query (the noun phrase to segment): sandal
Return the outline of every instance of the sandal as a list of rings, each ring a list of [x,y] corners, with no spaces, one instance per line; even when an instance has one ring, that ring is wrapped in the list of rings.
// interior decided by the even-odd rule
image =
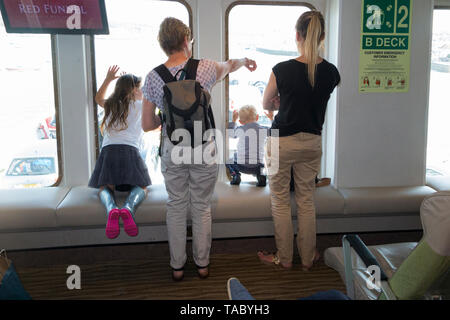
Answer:
[[[209,276],[209,265],[204,267],[195,266],[197,267],[197,271],[199,278],[204,279],[208,278]],[[201,270],[206,270],[205,272],[201,272]]]
[[[276,257],[276,253],[272,253],[265,251],[258,251],[257,254],[261,262],[265,264],[271,265],[275,265],[280,266],[285,269],[291,269],[292,267],[292,263],[285,264],[281,262],[277,256]],[[272,256],[272,258],[269,258],[269,256]]]
[[[178,282],[182,280],[183,280],[184,276],[184,265],[182,268],[176,269],[172,268],[172,279],[173,281]],[[182,271],[181,276],[180,275],[176,276],[175,273],[175,272],[179,272]]]

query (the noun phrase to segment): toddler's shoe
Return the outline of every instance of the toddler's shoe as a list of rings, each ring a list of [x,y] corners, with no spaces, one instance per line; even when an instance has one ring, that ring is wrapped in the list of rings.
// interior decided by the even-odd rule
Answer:
[[[232,185],[239,185],[241,181],[241,179],[240,174],[234,174],[233,176],[232,174],[232,179],[230,183]]]
[[[256,186],[261,187],[265,187],[267,183],[266,181],[267,177],[264,175],[258,175],[257,177],[257,181],[258,181],[256,185]]]

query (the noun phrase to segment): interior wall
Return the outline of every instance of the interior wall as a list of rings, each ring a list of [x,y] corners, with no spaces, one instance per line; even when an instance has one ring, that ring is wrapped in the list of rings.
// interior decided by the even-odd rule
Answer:
[[[358,88],[361,17],[361,0],[339,0],[341,8],[339,20],[340,33],[339,38],[339,64],[342,80],[339,90],[336,138],[336,158],[335,183],[337,187],[415,186],[424,184],[425,180],[426,138],[430,64],[432,15],[433,1],[412,0],[412,25],[410,45],[411,54],[410,75],[410,90],[406,93],[359,93]]]

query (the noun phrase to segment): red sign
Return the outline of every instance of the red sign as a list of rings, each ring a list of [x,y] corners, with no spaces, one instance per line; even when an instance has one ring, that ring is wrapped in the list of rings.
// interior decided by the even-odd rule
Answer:
[[[7,32],[28,33],[56,33],[81,34],[85,33],[92,34],[109,34],[104,0],[0,0],[0,7]]]

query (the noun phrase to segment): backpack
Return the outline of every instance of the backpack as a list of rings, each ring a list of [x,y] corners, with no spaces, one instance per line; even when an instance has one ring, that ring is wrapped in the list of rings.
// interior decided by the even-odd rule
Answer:
[[[204,134],[208,129],[215,129],[215,124],[212,109],[210,104],[211,96],[201,85],[196,79],[197,68],[199,64],[199,60],[189,59],[184,68],[179,70],[174,77],[163,63],[154,69],[165,83],[163,89],[164,93],[163,102],[164,107],[161,115],[162,123],[166,123],[166,131],[173,144],[176,145],[183,141],[182,137],[177,141],[172,140],[172,134],[177,129],[184,129],[189,131],[191,139],[191,148],[196,147],[207,142],[203,140]],[[202,130],[200,139],[194,137],[194,122],[201,123]],[[176,78],[179,72],[184,72],[178,81]]]

